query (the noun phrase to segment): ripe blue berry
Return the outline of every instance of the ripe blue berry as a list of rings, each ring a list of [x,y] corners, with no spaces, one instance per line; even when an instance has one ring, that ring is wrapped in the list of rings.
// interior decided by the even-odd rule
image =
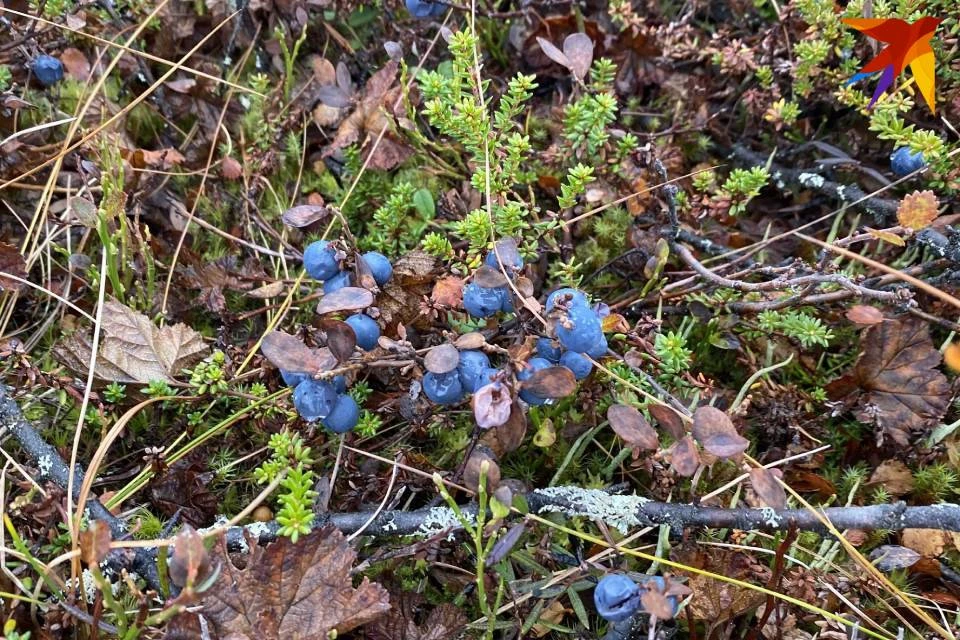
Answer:
[[[430,0],[406,0],[406,6],[411,15],[416,18],[440,17],[446,9],[445,5],[439,2],[435,2]]]
[[[505,263],[504,266],[509,276],[514,274],[512,273],[521,271],[524,265],[522,257],[517,254],[513,263]],[[492,250],[487,253],[484,261],[486,265],[498,270],[499,272],[499,263],[495,252]],[[503,258],[502,253],[500,258]]]
[[[560,345],[555,341],[545,337],[540,337],[536,343],[536,351],[537,355],[554,363],[558,363],[562,355],[562,351]]]
[[[594,592],[594,601],[599,615],[607,621],[616,622],[626,620],[635,614],[641,605],[640,600],[641,596],[639,588],[632,580],[621,574],[608,574],[599,581]]]
[[[344,271],[335,274],[323,283],[323,290],[325,294],[330,294],[345,287],[351,286],[351,277],[349,272]]]
[[[566,367],[571,370],[577,380],[581,380],[590,375],[593,365],[585,356],[579,353],[570,351],[564,353],[559,362],[560,365]]]
[[[548,297],[546,303],[546,308],[547,312],[553,311],[558,301],[562,299],[569,300],[569,306],[588,306],[588,302],[584,293],[572,288],[561,288],[551,293]]]
[[[486,370],[490,368],[490,364],[489,359],[486,354],[478,350],[466,350],[459,353],[459,364],[457,369],[462,387],[466,392],[471,393],[475,392],[478,387],[483,385],[478,384],[480,380],[479,376]],[[489,380],[483,383],[486,384]]]
[[[528,367],[520,369],[517,374],[517,379],[521,381],[527,380],[532,376],[534,372],[553,366],[551,362],[544,358],[540,357],[533,357],[527,363]],[[546,405],[547,399],[536,395],[526,389],[522,389],[519,394],[519,397],[532,406]]]
[[[35,76],[40,83],[45,86],[51,86],[61,81],[64,75],[64,69],[60,60],[52,56],[44,54],[36,57],[32,63],[32,69]]]
[[[501,295],[501,299],[502,301],[500,311],[506,313],[510,313],[514,312],[514,305],[513,305],[511,292],[507,286],[499,288]]]
[[[483,288],[473,282],[464,288],[463,297],[463,305],[468,314],[477,318],[485,318],[494,314],[503,307],[503,294],[502,289],[496,288]]]
[[[388,258],[379,252],[371,251],[366,253],[362,256],[372,275],[378,286],[382,286],[389,280],[393,272],[393,268]]]
[[[608,345],[606,337],[601,334],[600,338],[595,345],[586,351],[585,353],[595,359],[601,358],[607,355]]]
[[[595,311],[588,307],[574,304],[569,308],[566,320],[558,320],[555,329],[557,337],[565,349],[579,353],[583,353],[596,346],[603,336],[601,322]],[[570,327],[564,326],[567,320]]]
[[[356,335],[357,344],[362,350],[369,351],[376,347],[379,338],[381,334],[379,326],[375,320],[366,314],[359,313],[350,316],[345,321],[354,331]]]
[[[335,389],[338,394],[342,394],[346,392],[347,385],[346,378],[343,374],[335,377],[331,381]]]
[[[333,385],[325,381],[319,381],[311,378],[303,381],[297,385],[293,395],[294,406],[301,417],[310,422],[328,416],[332,411],[337,400],[337,393]]]
[[[295,387],[304,380],[311,378],[308,374],[300,372],[294,372],[280,369],[280,374],[285,384],[290,387]]]
[[[475,392],[485,385],[490,384],[497,375],[501,373],[500,369],[491,367],[487,367],[478,374],[475,386]]]
[[[464,392],[457,369],[449,372],[441,374],[436,374],[432,372],[425,373],[422,383],[422,387],[425,394],[432,401],[438,404],[453,404],[460,401],[464,397]]]
[[[359,418],[359,406],[351,395],[343,393],[337,396],[334,406],[330,414],[321,421],[323,425],[335,433],[342,434],[352,429],[357,425]]]
[[[336,275],[339,271],[339,266],[336,259],[336,251],[327,241],[319,240],[308,245],[304,251],[303,263],[306,271],[314,279],[326,281]]]
[[[926,163],[922,152],[912,152],[909,147],[899,147],[890,155],[891,168],[895,174],[902,177],[911,173],[923,167]]]

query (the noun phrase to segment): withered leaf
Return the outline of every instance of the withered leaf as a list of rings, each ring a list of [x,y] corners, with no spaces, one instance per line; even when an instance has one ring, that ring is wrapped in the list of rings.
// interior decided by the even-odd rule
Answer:
[[[0,242],[0,272],[12,275],[21,279],[26,279],[25,261],[19,250],[12,245]],[[19,291],[24,285],[15,279],[0,275],[0,290],[7,291]]]
[[[486,345],[486,340],[482,333],[478,332],[469,332],[458,337],[454,342],[454,346],[461,350],[471,350],[480,349]]]
[[[854,305],[845,314],[846,318],[852,322],[859,325],[871,325],[881,323],[884,319],[883,313],[875,307],[864,305]]]
[[[439,279],[434,286],[431,294],[431,298],[434,303],[452,308],[459,308],[462,302],[463,290],[463,280],[454,276],[450,276]]]
[[[749,441],[741,436],[736,430],[732,422],[725,412],[710,406],[702,406],[695,411],[692,432],[693,437],[703,446],[706,451],[719,458],[724,459],[732,458],[743,453],[749,445]]]
[[[116,301],[106,301],[103,308],[99,348],[94,373],[98,379],[123,383],[148,383],[153,380],[173,381],[175,375],[207,354],[208,349],[200,334],[183,324],[170,325],[159,328],[146,316]],[[87,372],[92,350],[92,336],[88,333],[78,332],[61,341],[55,351],[65,365],[75,371]]]
[[[782,472],[778,469],[770,469],[762,468],[752,468],[749,473],[750,477],[751,485],[759,498],[768,506],[775,509],[782,509],[786,508],[787,498],[785,489],[778,481],[782,476]]]
[[[274,330],[263,337],[261,344],[261,350],[266,358],[276,367],[287,371],[313,374],[331,369],[336,365],[336,359],[329,349],[314,349],[306,346],[299,338],[283,332]]]
[[[850,386],[863,392],[859,402],[870,409],[861,413],[862,419],[876,420],[877,424],[900,445],[908,445],[910,432],[922,430],[943,417],[950,400],[950,386],[948,380],[937,368],[941,361],[941,353],[933,346],[926,323],[912,317],[899,320],[889,320],[866,329],[861,336],[861,353],[852,373],[831,383],[827,391],[841,390],[846,392]]]
[[[363,309],[372,305],[374,301],[374,296],[369,290],[357,287],[345,287],[323,296],[318,305],[316,312],[321,315],[343,311],[354,311]]]
[[[480,442],[488,446],[499,458],[519,448],[523,441],[527,430],[527,421],[526,412],[522,409],[517,401],[513,399],[509,418],[502,424],[484,431],[480,437]],[[504,387],[503,393],[507,394]]]
[[[916,231],[929,227],[938,214],[939,202],[934,192],[929,190],[915,191],[905,196],[898,206],[897,217],[899,224]]]
[[[485,477],[485,486],[488,493],[492,493],[498,486],[501,478],[501,474],[497,459],[491,449],[479,444],[474,447],[464,468],[462,477],[464,486],[474,492],[478,491],[483,463],[486,462],[488,466]]]
[[[284,537],[264,547],[252,543],[245,569],[237,569],[228,556],[223,541],[218,541],[215,551],[222,564],[221,575],[202,599],[203,613],[220,638],[274,640],[326,638],[333,631],[343,634],[386,613],[390,609],[388,594],[382,587],[364,577],[357,588],[353,588],[350,572],[356,555],[340,531],[329,525],[302,537],[296,544]]]
[[[659,446],[657,433],[640,412],[633,407],[623,404],[615,404],[610,406],[607,412],[607,418],[614,431],[631,447],[639,447],[645,449],[656,450]]]
[[[914,488],[914,477],[912,472],[901,460],[890,459],[881,463],[875,468],[865,486],[879,485],[891,496],[898,497],[912,492]]]
[[[249,297],[257,299],[265,299],[279,296],[284,291],[286,284],[281,280],[276,280],[278,281],[271,282],[250,291],[245,294]]]
[[[567,65],[571,72],[577,79],[582,81],[589,70],[593,60],[594,50],[594,44],[591,38],[585,33],[580,32],[571,34],[566,37],[563,44],[563,52],[568,61]]]
[[[108,523],[102,520],[91,520],[86,530],[80,531],[78,540],[81,558],[87,566],[98,565],[109,554],[112,535]]]
[[[575,392],[577,387],[576,379],[573,373],[568,368],[560,366],[552,366],[533,372],[532,376],[521,383],[523,388],[542,398],[559,398],[567,396]]]
[[[680,476],[689,477],[695,473],[700,464],[700,457],[697,449],[696,444],[691,436],[686,436],[678,441],[670,448],[670,462],[672,467]]]
[[[436,374],[441,374],[450,372],[456,369],[459,363],[459,352],[456,347],[448,343],[433,347],[429,350],[424,358],[424,364],[427,370]]]
[[[327,346],[338,362],[346,362],[352,355],[356,346],[356,334],[353,328],[345,322],[332,319],[326,318],[320,321],[320,329],[326,333],[327,341]]]
[[[666,595],[655,589],[646,589],[641,596],[641,603],[643,610],[661,620],[668,620],[672,618],[674,613],[674,608]]]
[[[502,383],[485,384],[474,393],[472,400],[474,415],[478,426],[483,429],[489,429],[506,424],[511,417],[512,407],[512,399],[506,387]]]
[[[468,622],[467,617],[462,608],[450,603],[446,603],[433,607],[422,622],[417,624],[421,617],[417,615],[425,603],[425,597],[415,592],[402,592],[394,597],[395,603],[388,615],[380,618],[363,629],[369,640],[453,640],[459,636]]]
[[[687,434],[683,421],[676,411],[664,405],[655,403],[650,403],[647,408],[654,420],[676,440],[683,438]]]
[[[168,564],[169,575],[172,582],[179,587],[184,587],[189,584],[195,586],[210,573],[210,558],[201,536],[187,523],[181,529],[176,538],[173,553]]]
[[[483,265],[475,272],[473,281],[479,286],[485,288],[497,288],[507,285],[508,280],[498,268],[494,268],[487,265]]]
[[[200,299],[209,310],[215,313],[220,313],[226,309],[226,300],[224,294],[224,290],[246,291],[252,288],[252,283],[241,279],[234,275],[235,264],[233,258],[225,258],[212,262],[204,262],[198,259],[191,258],[191,263],[182,268],[181,272],[187,287],[200,290]]]
[[[536,40],[544,54],[553,61],[569,69],[571,65],[571,62],[567,56],[557,47],[547,40],[541,37],[537,37]]]
[[[887,572],[911,567],[921,559],[922,555],[911,549],[897,545],[884,545],[871,552],[869,558],[880,571]]]
[[[329,216],[330,212],[328,208],[324,206],[308,204],[303,204],[292,207],[284,212],[281,217],[283,222],[287,225],[292,227],[299,228],[305,227],[310,225]]]

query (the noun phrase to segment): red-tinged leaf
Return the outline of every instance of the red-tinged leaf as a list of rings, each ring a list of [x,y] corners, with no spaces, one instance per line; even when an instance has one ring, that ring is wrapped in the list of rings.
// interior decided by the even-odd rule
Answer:
[[[320,329],[326,333],[327,339],[327,346],[338,362],[345,362],[353,355],[356,344],[356,334],[352,327],[345,322],[339,320],[329,319],[323,319],[320,323]]]
[[[462,279],[454,276],[450,276],[439,279],[435,284],[431,294],[431,298],[434,303],[452,308],[458,308],[462,305],[462,300],[464,284]]]
[[[646,407],[653,418],[659,425],[663,429],[675,440],[680,440],[686,435],[686,431],[683,420],[677,412],[666,405],[651,403]]]
[[[691,436],[686,436],[671,446],[670,455],[670,462],[672,467],[678,475],[685,477],[693,476],[700,465],[700,457],[697,449],[696,444]]]
[[[448,343],[433,347],[429,350],[424,358],[424,364],[427,370],[436,374],[441,374],[450,372],[457,368],[459,361],[459,352],[456,347]]]
[[[571,62],[567,56],[558,48],[549,41],[541,37],[537,37],[536,39],[544,54],[553,61],[569,69],[571,66]]]
[[[318,221],[327,218],[330,214],[328,207],[308,204],[303,204],[292,207],[284,212],[281,217],[283,222],[290,227],[299,228],[306,227]]]
[[[654,589],[646,589],[641,596],[641,605],[646,612],[660,620],[670,620],[673,616],[674,610],[668,598],[662,593]]]
[[[752,468],[749,473],[752,487],[759,498],[768,506],[775,509],[785,509],[787,505],[787,498],[785,488],[777,481],[782,478],[782,472],[778,469]]]
[[[607,418],[614,431],[631,447],[639,447],[644,449],[655,450],[659,447],[659,443],[656,432],[639,411],[633,407],[622,404],[616,404],[609,407],[607,414]]]
[[[316,312],[320,315],[345,311],[356,311],[361,310],[372,305],[374,301],[374,296],[369,290],[357,287],[344,287],[334,292],[324,295],[318,305]]]
[[[21,279],[26,279],[25,261],[19,250],[12,245],[5,243],[0,243],[0,272],[6,273]],[[12,278],[0,275],[0,290],[7,291],[18,291],[25,285],[21,282]]]
[[[472,400],[474,415],[478,426],[483,429],[489,429],[505,425],[511,417],[513,401],[506,386],[499,383],[482,385],[473,395]],[[523,427],[525,432],[525,423]]]
[[[563,53],[568,61],[566,65],[577,79],[582,81],[589,70],[593,60],[594,50],[594,44],[591,38],[585,33],[572,33],[565,38],[563,45]]]
[[[848,310],[845,315],[847,319],[856,324],[868,326],[880,323],[884,320],[883,313],[875,307],[864,305],[855,305]]]
[[[222,160],[220,170],[223,177],[228,180],[238,180],[243,174],[243,168],[239,161],[229,156],[225,156]]]
[[[277,368],[292,372],[313,374],[331,369],[336,365],[336,359],[329,349],[313,349],[305,345],[300,339],[281,331],[273,331],[264,337],[261,343],[261,350],[266,358]]]
[[[568,368],[560,366],[552,366],[534,372],[529,379],[521,383],[524,389],[541,398],[558,398],[565,397],[575,392],[577,387],[575,376]]]
[[[727,414],[711,406],[701,406],[694,414],[694,421],[692,431],[693,436],[707,452],[721,459],[729,459],[740,455],[749,447],[749,441],[741,436],[736,430],[732,422]]]
[[[491,493],[498,487],[501,477],[501,473],[496,457],[491,450],[483,445],[478,444],[474,448],[464,468],[462,477],[464,485],[472,491],[478,492],[483,462],[487,463],[488,467],[485,478],[485,485],[487,493]]]
[[[898,207],[897,214],[898,222],[903,226],[916,231],[929,227],[939,213],[939,201],[933,191],[928,190],[924,191],[915,191],[905,196]]]

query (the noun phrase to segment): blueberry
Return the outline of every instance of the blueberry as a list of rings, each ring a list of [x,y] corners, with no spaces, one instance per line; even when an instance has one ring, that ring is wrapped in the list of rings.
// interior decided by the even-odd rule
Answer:
[[[548,401],[548,399],[535,395],[530,390],[522,389],[519,394],[520,399],[524,400],[528,405],[537,406],[545,405]]]
[[[533,357],[527,363],[528,367],[520,369],[517,374],[517,379],[521,381],[527,380],[532,376],[534,372],[553,366],[549,360],[541,357]],[[535,406],[546,404],[547,399],[536,395],[526,389],[522,389],[519,394],[519,397],[529,404]]]
[[[338,272],[323,283],[323,290],[325,294],[330,294],[343,288],[351,285],[351,277],[349,272],[344,271],[342,272]]]
[[[459,353],[459,364],[457,369],[462,388],[469,393],[473,393],[479,386],[480,379],[479,376],[490,367],[489,359],[486,354],[478,350],[466,350]],[[489,380],[484,382],[485,385]]]
[[[64,75],[64,70],[63,65],[58,58],[44,54],[36,57],[32,63],[32,69],[35,76],[40,83],[45,86],[50,86],[55,84],[62,80]]]
[[[311,378],[308,374],[300,372],[294,372],[280,369],[280,374],[285,384],[290,387],[295,387],[304,380]]]
[[[569,321],[570,327],[563,326],[565,321],[557,321],[555,329],[557,337],[565,349],[579,353],[583,353],[595,347],[603,336],[601,322],[596,313],[589,307],[573,304],[568,311],[566,320]]]
[[[343,393],[337,396],[335,404],[330,414],[322,420],[322,424],[333,432],[340,434],[346,433],[357,425],[359,418],[359,406],[351,395]]]
[[[640,600],[641,596],[639,586],[623,574],[608,574],[599,581],[594,592],[594,601],[599,615],[607,621],[616,622],[628,619],[637,612],[641,604]]]
[[[522,258],[517,254],[513,263],[514,264],[505,263],[504,266],[508,275],[513,275],[513,272],[518,272],[523,269],[524,264]],[[484,261],[485,264],[499,271],[499,265],[496,253],[491,249],[487,254]]]
[[[513,305],[511,292],[508,287],[501,287],[503,288],[498,288],[501,292],[501,306],[500,311],[506,313],[510,313],[514,312],[514,305]]]
[[[354,331],[356,335],[357,344],[362,349],[368,351],[376,347],[379,338],[381,334],[379,326],[375,320],[366,314],[358,313],[348,317],[345,321]]]
[[[559,362],[562,354],[561,348],[556,341],[545,337],[540,337],[536,343],[536,351],[537,355],[554,363]]]
[[[495,377],[501,373],[501,370],[493,367],[487,367],[480,372],[477,377],[475,387],[475,391],[486,385],[491,383]]]
[[[438,404],[453,404],[461,400],[465,394],[457,370],[454,370],[447,373],[439,374],[429,372],[423,377],[422,386],[424,392],[430,400]]]
[[[607,355],[608,345],[606,337],[601,334],[599,339],[594,346],[593,346],[584,353],[595,359],[603,357]]]
[[[561,288],[551,293],[548,297],[546,303],[546,310],[549,312],[554,309],[558,300],[562,297],[565,299],[571,297],[570,306],[588,306],[588,301],[584,293],[572,288]]]
[[[494,314],[503,307],[503,291],[499,288],[483,288],[473,282],[465,287],[463,294],[463,305],[466,311],[472,316],[478,318],[485,318]]]
[[[304,251],[303,261],[304,267],[309,275],[314,279],[326,281],[336,275],[339,271],[339,266],[337,262],[335,249],[326,241],[320,240],[309,244]]]
[[[328,416],[332,411],[337,400],[337,393],[333,385],[328,382],[315,380],[311,378],[300,382],[294,391],[293,398],[294,406],[301,417],[310,422]]]
[[[382,286],[389,280],[393,272],[393,268],[388,258],[379,252],[371,251],[366,253],[362,257],[366,264],[369,268],[378,286]]]
[[[430,0],[406,0],[406,6],[411,15],[416,18],[440,17],[446,9],[445,5],[439,2],[435,2]]]
[[[335,377],[331,381],[335,389],[338,394],[342,394],[346,392],[347,387],[347,383],[345,375],[340,375]]]
[[[895,174],[902,177],[911,173],[921,168],[926,164],[922,152],[911,152],[910,147],[899,147],[891,154],[890,158],[891,168]]]
[[[581,380],[587,377],[592,372],[593,364],[585,356],[579,353],[571,351],[566,351],[560,359],[559,364],[571,370],[577,380]]]

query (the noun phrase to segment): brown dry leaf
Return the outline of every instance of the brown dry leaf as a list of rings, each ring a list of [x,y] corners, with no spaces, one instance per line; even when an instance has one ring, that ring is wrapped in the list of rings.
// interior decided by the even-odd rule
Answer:
[[[937,368],[941,361],[941,355],[931,341],[926,323],[914,318],[891,320],[870,327],[861,335],[861,354],[852,372],[831,383],[827,390],[844,395],[852,389],[854,393],[863,392],[859,399],[862,410],[857,416],[864,421],[874,421],[901,446],[909,444],[909,432],[924,430],[932,423],[942,418],[949,405],[950,387],[948,380]]]
[[[186,158],[177,149],[169,148],[154,150],[138,149],[133,156],[140,156],[133,161],[134,167],[141,163],[136,161],[142,159],[142,163],[147,167],[156,168],[167,170],[184,162]]]
[[[563,604],[558,600],[554,600],[539,614],[538,619],[558,626],[562,621],[567,611]],[[531,630],[533,637],[538,638],[544,637],[551,633],[551,628],[538,622],[534,624]]]
[[[379,618],[364,629],[366,636],[371,640],[452,640],[459,636],[469,621],[466,615],[460,607],[449,603],[445,603],[432,608],[423,620],[418,614],[425,604],[425,598],[414,592],[403,592],[399,594],[392,594],[392,599],[396,602],[387,616]]]
[[[330,213],[329,209],[323,206],[308,204],[303,204],[292,207],[284,212],[281,217],[282,221],[287,225],[296,228],[302,228],[328,217]]]
[[[341,363],[347,361],[352,355],[356,346],[356,334],[353,328],[345,322],[338,320],[325,318],[320,321],[320,329],[326,333],[327,341],[327,346],[336,359]]]
[[[611,426],[620,438],[629,446],[652,450],[656,450],[659,446],[657,433],[640,412],[633,407],[622,404],[610,405],[606,415]]]
[[[782,471],[778,469],[756,468],[752,468],[749,472],[751,484],[754,491],[757,495],[766,505],[775,509],[785,509],[787,502],[786,492],[782,485],[778,482],[782,477]]]
[[[252,288],[252,283],[241,279],[234,275],[236,268],[235,261],[231,258],[223,258],[213,262],[204,262],[198,259],[182,269],[181,273],[188,288],[200,290],[200,299],[206,308],[215,313],[221,313],[227,308],[223,290],[246,291]]]
[[[866,484],[867,486],[878,485],[882,486],[889,495],[896,497],[900,497],[913,491],[914,485],[913,475],[909,468],[901,461],[894,459],[889,459],[878,465],[871,475],[869,480]]]
[[[302,537],[296,544],[284,537],[264,547],[253,543],[244,569],[239,569],[231,562],[221,538],[214,550],[222,565],[220,576],[201,601],[203,614],[221,638],[260,640],[304,640],[327,637],[333,631],[342,634],[375,619],[389,610],[389,596],[383,588],[364,577],[355,590],[352,585],[351,571],[356,555],[340,531],[330,525]]]
[[[687,434],[683,421],[676,411],[664,405],[660,404],[650,403],[647,408],[654,420],[669,434],[676,440],[683,438]]]
[[[12,275],[22,279],[26,279],[26,273],[25,262],[19,250],[12,245],[0,242],[0,272]],[[20,282],[11,278],[0,275],[0,290],[7,291],[19,291],[24,285]]]
[[[88,80],[91,70],[91,66],[84,53],[77,48],[69,47],[62,51],[60,58],[67,76],[77,81],[84,82]]]
[[[434,286],[431,294],[431,298],[434,303],[452,308],[459,308],[462,302],[463,289],[464,285],[463,280],[454,276],[450,276],[439,279]]]
[[[700,575],[691,575],[687,583],[693,594],[688,608],[695,619],[719,623],[733,619],[758,606],[767,598],[764,594],[737,585],[719,581],[709,577]],[[701,568],[733,578],[755,584],[765,584],[771,571],[747,553],[715,550],[703,558],[705,562]],[[674,559],[683,562],[682,556],[678,553]],[[689,562],[683,563],[692,566],[697,566]]]
[[[87,566],[98,565],[109,554],[112,535],[108,523],[102,520],[94,520],[89,523],[88,529],[80,531],[78,541],[81,558]]]
[[[448,373],[456,369],[459,363],[459,352],[456,347],[449,343],[445,343],[431,348],[424,357],[424,365],[427,370],[433,373],[438,374]]]
[[[225,156],[222,160],[220,170],[223,177],[228,180],[238,180],[243,174],[243,167],[239,161],[229,156]]]
[[[903,226],[917,231],[928,227],[938,215],[939,202],[933,191],[927,190],[923,191],[915,191],[905,196],[898,206],[897,215],[898,222]]]
[[[592,39],[585,33],[573,33],[566,37],[563,44],[563,52],[568,61],[568,67],[573,75],[579,80],[583,80],[589,70],[593,60],[594,50],[594,44]]]
[[[210,558],[202,537],[187,523],[182,527],[175,540],[174,552],[168,563],[169,577],[174,584],[182,588],[188,585],[195,586],[210,573]]]
[[[732,422],[725,412],[710,406],[702,406],[695,411],[692,432],[693,437],[703,446],[706,451],[719,458],[726,459],[738,456],[744,452],[749,445],[749,441],[741,436],[736,430]]]
[[[523,441],[527,430],[527,421],[526,414],[515,399],[512,403],[510,415],[506,422],[500,425],[484,431],[480,437],[480,442],[489,447],[497,457],[501,457],[519,448]]]
[[[845,314],[846,318],[852,322],[859,325],[873,325],[882,322],[884,319],[883,313],[875,307],[864,305],[854,305]]]
[[[277,368],[288,371],[313,374],[331,369],[336,365],[337,360],[329,349],[314,349],[307,346],[299,338],[281,331],[275,330],[264,336],[261,342],[261,350],[266,358]]]
[[[880,571],[887,572],[910,567],[917,563],[921,558],[920,554],[914,550],[903,546],[895,545],[884,545],[877,548],[870,553],[869,558]]]
[[[499,486],[501,474],[497,459],[492,450],[485,446],[477,444],[474,448],[463,470],[462,479],[464,486],[474,492],[478,491],[481,474],[481,466],[485,460],[489,466],[486,472],[486,489],[490,494]]]
[[[937,529],[920,529],[908,528],[901,531],[901,542],[904,547],[911,549],[926,557],[935,558],[942,555],[947,544],[953,544],[947,532]]]
[[[567,396],[576,391],[577,385],[574,375],[568,368],[560,366],[552,366],[534,372],[527,380],[521,383],[523,388],[535,395],[542,398],[559,398]]]
[[[363,309],[372,305],[374,301],[374,296],[369,290],[357,287],[344,287],[336,291],[324,295],[317,307],[316,314],[321,315],[343,311],[355,311]]]
[[[287,285],[281,280],[277,280],[247,292],[246,296],[257,299],[266,299],[276,297],[283,293]]]
[[[677,474],[684,477],[690,477],[695,473],[700,464],[700,457],[697,449],[696,444],[691,436],[686,436],[678,441],[670,448],[670,464]]]
[[[103,308],[99,349],[94,372],[98,379],[123,383],[148,383],[153,380],[172,381],[180,371],[203,357],[209,351],[200,334],[183,324],[168,325],[158,329],[149,318],[116,301],[106,301]],[[63,340],[54,350],[62,362],[74,371],[84,372],[88,369],[92,348],[92,338],[90,334],[78,332]]]

